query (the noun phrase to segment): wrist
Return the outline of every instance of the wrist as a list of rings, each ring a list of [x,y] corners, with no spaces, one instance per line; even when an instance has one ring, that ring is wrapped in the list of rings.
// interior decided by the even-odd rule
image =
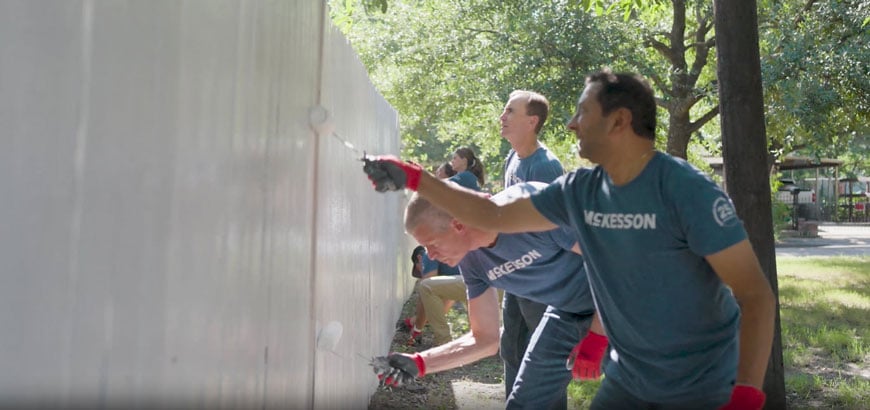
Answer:
[[[426,373],[426,366],[425,362],[423,358],[419,353],[415,353],[412,357],[412,358],[415,362],[418,368],[419,373],[418,373],[417,377],[420,378],[424,377]]]
[[[596,345],[600,344],[604,344],[608,343],[608,339],[607,336],[597,333],[591,330],[589,330],[585,339],[589,340],[591,342],[596,344]]]
[[[404,162],[402,166],[403,170],[406,175],[406,187],[413,191],[417,191],[422,175],[422,167],[414,163],[410,162]]]
[[[581,350],[588,355],[595,359],[599,359],[606,351],[608,343],[608,338],[605,336],[591,331],[590,330],[581,342]]]
[[[745,384],[738,384],[734,386],[731,399],[729,403],[725,408],[730,409],[738,409],[742,410],[747,409],[762,409],[766,400],[766,396],[763,391],[751,385]]]

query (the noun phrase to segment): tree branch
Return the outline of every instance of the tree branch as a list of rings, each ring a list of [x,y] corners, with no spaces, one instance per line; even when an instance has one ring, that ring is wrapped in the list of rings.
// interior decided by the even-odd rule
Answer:
[[[647,47],[651,47],[657,51],[666,59],[673,65],[677,65],[676,57],[672,49],[663,43],[651,37],[647,37],[645,42]]]
[[[804,6],[803,8],[803,12],[798,14],[793,22],[793,26],[795,29],[799,26],[802,21],[803,23],[805,13],[809,12],[812,7],[817,1],[818,0],[808,0]]]
[[[669,96],[672,97],[674,96],[671,89],[667,85],[658,74],[654,73],[649,73],[648,76],[652,81],[655,86]]]
[[[471,27],[465,27],[464,30],[465,30],[476,33],[485,33],[492,34],[498,36],[507,36],[506,33],[505,33],[490,29],[482,29]]]
[[[714,118],[719,114],[719,105],[717,105],[700,117],[695,121],[689,124],[689,132],[691,133],[695,132],[708,122]]]
[[[661,98],[657,97],[655,99],[657,105],[667,109],[670,109],[670,104],[665,100]]]

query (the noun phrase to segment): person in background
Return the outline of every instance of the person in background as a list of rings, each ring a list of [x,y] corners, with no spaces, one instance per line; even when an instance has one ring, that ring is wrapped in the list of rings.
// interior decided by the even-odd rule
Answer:
[[[440,179],[444,179],[449,178],[456,175],[456,171],[454,171],[450,163],[451,162],[444,162],[435,169],[434,175]]]
[[[460,147],[454,151],[452,158],[450,163],[453,169],[457,174],[451,178],[456,182],[463,186],[468,187],[479,191],[485,185],[485,172],[482,164],[472,149],[467,147]]]
[[[539,141],[538,136],[548,117],[549,101],[542,95],[533,91],[516,90],[511,93],[502,113],[499,118],[501,136],[510,143],[511,149],[507,155],[504,164],[504,187],[507,188],[518,183],[536,181],[549,183],[565,173],[559,159]],[[510,394],[533,331],[536,329],[548,306],[505,291],[502,305],[504,329],[500,341],[500,355],[503,360],[506,395]],[[567,406],[567,402],[558,407]]]

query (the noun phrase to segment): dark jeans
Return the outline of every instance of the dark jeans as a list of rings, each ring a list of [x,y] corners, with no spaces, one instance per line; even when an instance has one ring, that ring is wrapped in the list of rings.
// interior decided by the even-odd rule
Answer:
[[[566,363],[571,350],[587,333],[593,314],[578,314],[561,311],[550,305],[534,332],[513,384],[513,389],[507,398],[506,409],[526,409],[530,408],[541,409],[567,408],[567,394],[566,389],[572,378],[570,370],[566,368]]]
[[[611,379],[605,377],[602,382],[590,406],[590,410],[683,410],[706,409],[717,409],[729,401],[729,397],[712,397],[702,400],[690,401],[683,403],[654,403],[641,400],[629,392]]]
[[[503,328],[500,340],[500,355],[504,364],[505,398],[509,396],[513,389],[513,385],[527,347],[533,333],[537,327],[546,310],[547,306],[509,293],[504,291],[502,316]]]

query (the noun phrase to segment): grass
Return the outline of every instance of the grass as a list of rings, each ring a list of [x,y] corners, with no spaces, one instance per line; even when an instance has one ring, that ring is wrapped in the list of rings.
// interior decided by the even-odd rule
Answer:
[[[778,258],[777,264],[786,391],[789,408],[796,409],[830,408],[835,409],[869,409],[870,401],[870,256],[856,257],[810,258]],[[598,387],[598,382],[573,382],[569,387],[569,395],[577,408],[587,408]]]
[[[795,409],[824,408],[866,409],[870,400],[870,257],[814,258],[781,258],[777,260],[779,286],[786,389],[790,406]]]

